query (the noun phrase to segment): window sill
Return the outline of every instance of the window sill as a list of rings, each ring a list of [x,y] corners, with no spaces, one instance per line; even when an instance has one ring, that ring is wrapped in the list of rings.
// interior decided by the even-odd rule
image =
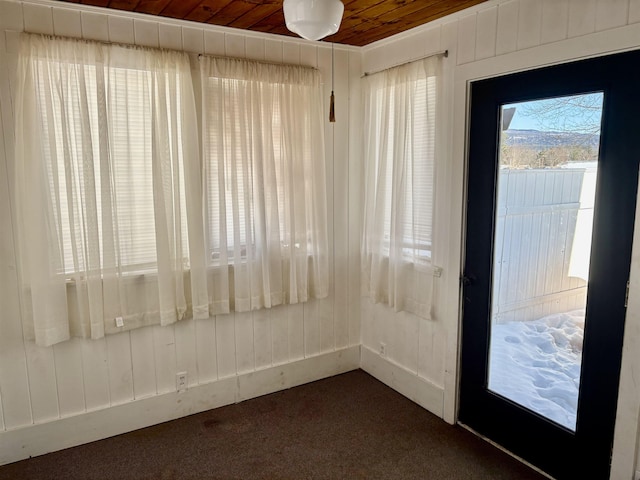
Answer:
[[[143,281],[148,282],[153,281],[157,279],[157,269],[148,267],[144,267],[136,270],[132,269],[131,270],[122,272],[122,279],[126,282],[130,282],[130,283]],[[231,271],[238,265],[248,265],[247,257],[242,257],[239,263],[215,264],[210,264],[205,267],[208,274],[213,274],[217,273],[226,267]],[[85,282],[86,282],[87,278],[83,276],[79,275],[72,277],[66,277],[66,285],[71,286]],[[281,259],[282,263],[291,261],[291,257],[282,257]],[[315,257],[312,255],[307,255],[307,260],[312,262]],[[184,270],[184,274],[188,274],[190,271],[190,267],[186,266]]]

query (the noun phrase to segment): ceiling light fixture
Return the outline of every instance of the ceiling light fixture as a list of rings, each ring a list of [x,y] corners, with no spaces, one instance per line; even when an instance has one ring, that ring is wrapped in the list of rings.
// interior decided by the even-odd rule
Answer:
[[[344,11],[344,4],[339,0],[284,0],[283,8],[287,28],[291,31],[308,40],[318,40],[338,32]]]

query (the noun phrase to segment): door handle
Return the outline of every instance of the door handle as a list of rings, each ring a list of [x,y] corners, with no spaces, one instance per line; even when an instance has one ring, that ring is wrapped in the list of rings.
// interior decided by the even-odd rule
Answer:
[[[470,286],[474,284],[477,279],[476,275],[470,274],[463,274],[461,277],[461,282],[464,287]]]

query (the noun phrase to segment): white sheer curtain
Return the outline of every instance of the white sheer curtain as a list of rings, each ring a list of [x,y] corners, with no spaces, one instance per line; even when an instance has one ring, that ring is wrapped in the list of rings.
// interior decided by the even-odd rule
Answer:
[[[397,311],[405,310],[426,318],[430,318],[433,289],[432,238],[437,107],[440,57],[431,57],[365,77],[363,86],[365,111],[364,115],[365,203],[362,251],[362,280],[363,294],[368,295],[373,301],[386,303]]]
[[[202,95],[202,133],[205,194],[206,243],[210,275],[208,284],[210,305],[213,313],[223,313],[231,310],[242,311],[281,304],[302,302],[311,297],[322,298],[328,294],[328,239],[327,230],[323,108],[319,73],[315,69],[200,56]]]
[[[204,249],[201,213],[201,181],[195,107],[189,61],[185,54],[24,34],[22,38],[15,109],[16,127],[15,184],[18,260],[22,291],[23,321],[28,337],[34,336],[38,345],[50,345],[74,336],[98,338],[107,333],[158,323],[166,325],[191,314],[192,296],[196,315],[209,315],[203,267],[190,270],[190,257],[204,263]],[[122,317],[123,326],[117,327],[116,317]]]

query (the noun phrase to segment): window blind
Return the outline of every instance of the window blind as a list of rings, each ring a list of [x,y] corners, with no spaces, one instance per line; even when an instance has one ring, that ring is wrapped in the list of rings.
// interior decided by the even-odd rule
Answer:
[[[319,72],[309,68],[201,56],[203,155],[206,207],[205,215],[208,254],[211,267],[220,266],[216,279],[220,289],[212,293],[215,305],[224,312],[228,307],[239,311],[286,303],[295,303],[325,296],[328,291],[328,264],[323,112]]]

